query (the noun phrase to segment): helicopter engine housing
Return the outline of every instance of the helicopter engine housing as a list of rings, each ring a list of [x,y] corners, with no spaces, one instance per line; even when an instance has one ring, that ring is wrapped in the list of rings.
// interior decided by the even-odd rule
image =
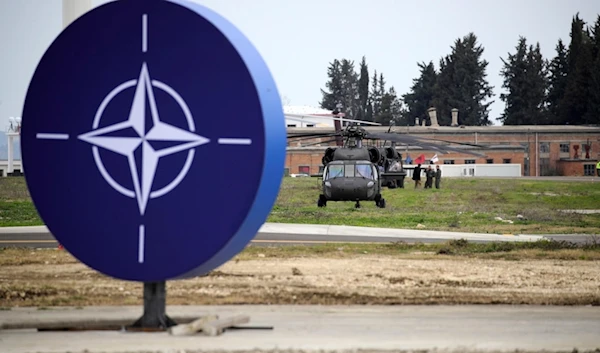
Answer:
[[[370,160],[370,155],[368,149],[363,147],[364,148],[342,148],[336,149],[333,153],[333,160]],[[327,150],[326,153],[327,156]]]
[[[369,147],[368,150],[371,163],[378,164],[383,160],[384,156],[378,148],[374,147]]]
[[[394,147],[385,147],[385,150],[384,148],[386,158],[391,159],[399,159],[400,157],[398,153]]]
[[[334,158],[336,148],[332,148],[330,147],[328,148],[327,148],[324,155],[322,159],[322,164],[325,165],[326,165],[335,159]]]

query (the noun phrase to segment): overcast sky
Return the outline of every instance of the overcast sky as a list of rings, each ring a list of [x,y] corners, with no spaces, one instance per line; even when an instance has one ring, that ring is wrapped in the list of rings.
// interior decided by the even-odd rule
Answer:
[[[355,61],[357,66],[364,54],[371,72],[375,69],[383,73],[389,85],[393,85],[400,95],[407,92],[418,72],[417,62],[433,60],[437,68],[440,57],[447,55],[454,40],[474,31],[485,50],[483,56],[489,63],[487,74],[495,95],[489,119],[493,121],[501,114],[504,106],[500,99],[502,80],[499,74],[502,65],[501,58],[514,51],[519,35],[525,36],[531,44],[539,41],[544,57],[553,58],[555,45],[560,37],[568,46],[571,20],[577,11],[587,23],[593,23],[600,12],[600,0],[435,0],[423,1],[387,0],[194,0],[216,11],[236,25],[254,44],[267,62],[275,78],[281,95],[287,97],[290,104],[317,106],[321,97],[320,88],[324,88],[328,63],[335,59],[347,58]],[[4,130],[8,123],[8,116],[20,116],[24,98],[29,81],[41,56],[62,29],[62,0],[0,0],[0,118],[0,129]],[[107,0],[92,0],[94,7],[103,4]]]

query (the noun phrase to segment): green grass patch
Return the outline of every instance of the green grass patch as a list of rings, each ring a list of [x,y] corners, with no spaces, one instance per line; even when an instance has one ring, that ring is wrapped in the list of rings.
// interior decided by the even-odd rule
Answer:
[[[383,189],[388,207],[379,210],[372,202],[361,202],[361,209],[354,209],[354,202],[329,202],[324,209],[316,206],[318,196],[321,191],[319,181],[315,178],[285,178],[276,203],[268,219],[269,222],[326,224],[410,229],[422,228],[432,230],[457,231],[502,234],[565,234],[569,233],[600,234],[600,214],[587,214],[565,213],[560,210],[567,209],[600,209],[600,183],[521,179],[445,178],[440,189],[415,189],[409,182],[404,189]]]
[[[283,223],[323,224],[411,229],[418,229],[503,234],[566,234],[570,233],[591,234],[600,234],[600,214],[563,213],[562,209],[600,209],[600,183],[585,181],[578,182],[518,179],[464,178],[444,178],[440,189],[414,189],[410,182],[404,189],[383,189],[387,205],[385,209],[378,209],[373,202],[362,202],[362,208],[356,209],[353,202],[329,202],[325,208],[317,208],[317,199],[320,192],[320,180],[316,178],[294,178],[286,177],[283,181],[277,200],[267,221]],[[23,177],[0,178],[0,226],[23,226],[43,224],[32,203]]]

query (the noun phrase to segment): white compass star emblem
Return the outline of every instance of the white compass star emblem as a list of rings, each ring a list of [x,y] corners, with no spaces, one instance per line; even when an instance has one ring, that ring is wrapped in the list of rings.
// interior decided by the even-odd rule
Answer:
[[[123,83],[112,90],[103,100],[96,112],[91,131],[78,135],[78,139],[91,144],[95,163],[104,180],[115,190],[124,196],[136,199],[141,217],[144,216],[149,200],[168,194],[172,190],[184,179],[192,164],[196,147],[211,142],[208,138],[196,134],[194,119],[190,110],[183,99],[173,88],[162,82],[151,79],[147,64],[144,62],[137,80],[133,79]],[[99,128],[100,121],[107,106],[116,96],[125,90],[135,87],[134,97],[127,120]],[[117,183],[106,169],[100,156],[99,148],[114,152],[127,158],[134,190],[130,190]],[[167,185],[158,190],[153,190],[153,185],[160,158],[167,156],[187,150],[187,158],[183,167],[175,178]],[[164,91],[175,100],[183,112],[188,126],[187,130],[161,121],[154,94],[154,88]],[[219,145],[252,145],[251,138],[223,137],[215,139]],[[138,263],[144,263],[145,241],[145,225],[140,223],[138,237]],[[38,132],[35,138],[45,140],[69,140],[71,135],[64,133]],[[142,37],[141,46],[143,54],[148,51],[148,15],[142,14]],[[154,148],[150,142],[169,142],[170,147],[162,148]],[[146,106],[149,106],[152,126],[146,126]],[[133,130],[137,136],[126,135],[126,130]],[[141,157],[135,152],[141,148]]]
[[[135,197],[138,203],[140,214],[143,215],[151,195],[152,186],[159,159],[165,156],[187,150],[209,142],[209,139],[177,127],[164,123],[160,119],[147,66],[144,62],[138,79],[135,93],[128,120],[82,134],[78,138],[91,144],[127,157],[133,181]],[[135,137],[126,137],[112,136],[116,132],[131,128],[139,135]],[[159,141],[176,143],[172,147],[161,149],[156,149],[151,146],[151,141]],[[150,108],[153,126],[146,132],[146,102]],[[142,150],[141,156],[141,174],[138,170],[136,158],[134,153],[141,146]]]

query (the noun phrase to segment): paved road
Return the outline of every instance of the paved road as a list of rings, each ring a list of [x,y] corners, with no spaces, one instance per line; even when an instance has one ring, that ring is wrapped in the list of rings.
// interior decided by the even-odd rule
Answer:
[[[207,337],[200,335],[189,337],[174,337],[165,332],[151,333],[140,333],[109,331],[60,332],[38,332],[31,330],[0,330],[0,349],[3,353],[48,352],[82,352],[88,349],[92,352],[176,352],[193,350],[212,351],[264,351],[276,349],[280,351],[288,349],[308,351],[313,350],[431,350],[439,353],[446,351],[477,352],[526,350],[530,352],[542,350],[572,352],[600,348],[600,307],[498,306],[265,306],[246,305],[242,306],[167,306],[167,314],[175,318],[180,315],[198,317],[213,313],[222,318],[238,315],[248,315],[251,321],[244,326],[272,326],[273,330],[231,330],[218,337]],[[141,313],[142,307],[91,307],[80,309],[57,309],[40,311],[33,308],[16,308],[0,314],[0,323],[82,320],[124,319],[132,323]]]
[[[307,245],[311,245],[335,242],[364,243],[385,243],[401,241],[409,243],[421,242],[424,243],[431,243],[444,242],[448,240],[443,238],[435,238],[401,237],[394,238],[392,237],[352,236],[343,236],[329,235],[325,236],[306,234],[272,233],[259,233],[252,242],[253,245],[260,246],[264,246]],[[0,247],[18,247],[41,248],[56,248],[58,244],[54,237],[50,233],[40,234],[4,234],[0,233]],[[486,242],[476,240],[473,242]]]
[[[369,235],[365,227],[339,227],[343,230],[318,232],[311,228],[315,225],[271,225],[276,228],[258,233],[252,244],[258,246],[289,245],[310,245],[334,242],[369,243],[380,243],[399,242],[414,243],[418,242],[427,243],[436,243],[445,242],[453,238],[464,238],[472,242],[511,241],[519,241],[523,236],[490,234],[486,235],[452,232],[431,232],[414,230],[384,229],[373,228],[373,232]],[[0,228],[0,247],[56,248],[58,243],[49,231],[44,227],[12,227],[10,228]],[[581,243],[594,240],[593,236],[587,235],[543,235],[544,238]],[[536,240],[541,237],[530,236],[522,240]]]

